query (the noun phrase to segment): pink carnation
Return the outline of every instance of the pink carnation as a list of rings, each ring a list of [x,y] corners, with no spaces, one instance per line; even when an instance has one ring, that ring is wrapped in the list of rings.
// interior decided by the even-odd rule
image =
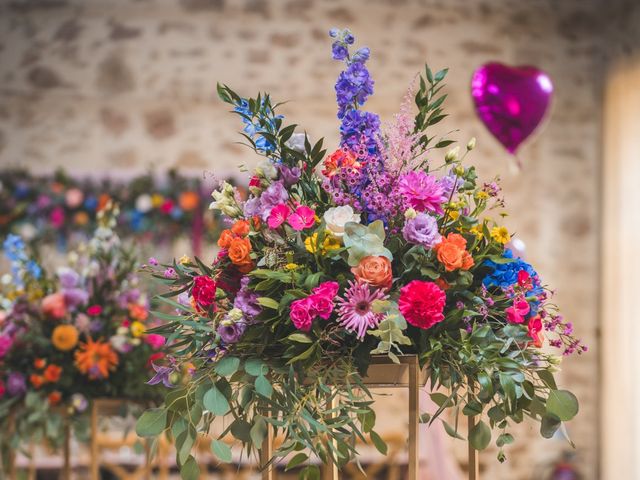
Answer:
[[[403,195],[410,206],[419,211],[427,211],[439,214],[443,214],[442,203],[446,201],[444,188],[439,183],[436,178],[422,171],[411,171],[401,176],[399,183],[399,192]]]
[[[165,339],[162,335],[156,334],[148,334],[144,339],[145,342],[149,345],[155,350],[156,350],[162,347],[165,343]]]
[[[2,335],[1,337],[0,335],[0,358],[4,358],[7,354],[11,348],[13,342],[12,338],[6,335]]]
[[[398,305],[400,311],[406,319],[408,323],[422,329],[427,329],[444,320],[444,316],[443,312],[446,300],[446,295],[444,291],[434,283],[420,280],[414,280],[401,288]]]
[[[315,222],[315,211],[309,207],[305,206],[299,206],[293,214],[289,217],[288,221],[291,226],[294,230],[299,231],[313,226]]]

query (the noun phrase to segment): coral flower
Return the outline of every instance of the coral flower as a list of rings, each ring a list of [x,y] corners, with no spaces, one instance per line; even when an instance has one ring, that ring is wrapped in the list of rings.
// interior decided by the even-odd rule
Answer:
[[[62,367],[57,365],[51,364],[43,371],[43,377],[46,382],[50,383],[54,383],[58,382],[62,373]]]
[[[135,320],[141,321],[145,321],[148,317],[148,310],[142,305],[133,303],[128,305],[129,316]]]
[[[544,337],[543,330],[542,321],[539,316],[535,316],[530,319],[528,323],[528,335],[533,339],[533,343],[535,347],[540,348],[543,346]]]
[[[30,376],[30,381],[32,385],[33,385],[35,389],[39,389],[43,384],[44,383],[44,379],[41,375],[33,374],[31,375]]]
[[[466,240],[461,235],[454,233],[450,233],[435,246],[436,255],[438,259],[445,267],[446,271],[452,271],[457,269],[468,270],[475,264],[472,256],[466,249]]]
[[[363,339],[368,329],[377,327],[380,322],[384,317],[384,313],[378,313],[373,310],[373,303],[377,300],[384,300],[389,297],[380,289],[371,289],[369,284],[350,281],[349,288],[345,291],[344,298],[338,299],[338,322],[344,326],[346,330],[356,333],[359,339]]]
[[[59,325],[53,330],[51,339],[55,348],[61,351],[70,351],[77,345],[79,334],[77,329],[74,325],[64,324],[63,325]]]
[[[81,343],[78,349],[75,353],[75,364],[80,372],[86,375],[92,380],[108,378],[110,372],[115,370],[118,364],[118,356],[109,343],[89,339],[86,343]]]
[[[321,173],[327,177],[331,177],[337,173],[338,173],[341,168],[351,168],[356,169],[361,166],[357,161],[356,156],[350,150],[341,148],[332,153],[324,162],[324,168]]]
[[[36,358],[34,361],[34,367],[39,370],[43,369],[46,365],[46,360],[41,358]]]
[[[358,266],[352,268],[351,270],[357,280],[363,283],[367,283],[375,287],[380,287],[387,290],[391,287],[392,281],[392,269],[391,262],[387,257],[381,256],[366,256],[360,260]]]
[[[54,406],[58,405],[61,401],[62,400],[62,396],[60,392],[58,391],[54,391],[49,394],[47,398],[48,400],[49,405]]]
[[[42,303],[42,309],[43,313],[47,316],[58,320],[63,318],[66,315],[67,311],[64,295],[59,292],[57,293],[51,294],[43,298]]]
[[[179,204],[181,209],[185,211],[190,211],[195,210],[198,206],[200,202],[200,197],[196,192],[192,191],[187,191],[182,193],[179,197]]]

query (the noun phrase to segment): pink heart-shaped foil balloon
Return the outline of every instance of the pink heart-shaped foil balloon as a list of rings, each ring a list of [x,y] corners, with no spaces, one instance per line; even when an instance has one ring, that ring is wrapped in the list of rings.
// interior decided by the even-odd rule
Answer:
[[[553,85],[548,75],[540,69],[530,66],[512,67],[498,63],[487,63],[476,69],[473,75],[471,85],[471,91],[477,114],[488,129],[511,154],[515,154],[520,144],[528,138],[542,121],[551,101],[553,90]]]

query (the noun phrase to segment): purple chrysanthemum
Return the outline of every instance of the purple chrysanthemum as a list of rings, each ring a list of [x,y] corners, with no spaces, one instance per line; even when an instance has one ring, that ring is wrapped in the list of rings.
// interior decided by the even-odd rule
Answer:
[[[349,287],[345,292],[344,298],[338,298],[338,322],[344,326],[346,330],[356,333],[359,339],[364,338],[367,330],[378,326],[384,315],[383,313],[377,313],[373,311],[373,302],[377,300],[384,300],[389,297],[380,289],[371,289],[368,284],[349,281]]]

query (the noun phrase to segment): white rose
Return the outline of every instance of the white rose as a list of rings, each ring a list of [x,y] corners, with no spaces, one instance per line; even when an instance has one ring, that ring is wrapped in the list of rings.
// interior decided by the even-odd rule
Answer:
[[[286,143],[286,146],[291,149],[297,151],[301,153],[305,153],[305,143],[306,133],[294,133]]]
[[[19,235],[28,241],[32,240],[36,235],[38,233],[36,228],[33,224],[29,223],[23,223],[19,228]]]
[[[125,353],[124,352],[128,343],[128,339],[125,337],[121,335],[115,335],[110,338],[110,343],[113,348],[117,351],[121,353]]]
[[[275,166],[272,161],[268,160],[264,160],[256,167],[255,172],[257,176],[273,180],[277,178],[278,174],[277,168]]]
[[[337,237],[342,237],[344,233],[344,228],[346,223],[350,222],[361,223],[360,214],[354,212],[352,206],[345,206],[333,207],[326,211],[323,216],[328,230]]]
[[[136,210],[142,213],[147,213],[153,208],[153,204],[151,196],[147,194],[143,194],[138,196],[136,200],[135,205]]]

